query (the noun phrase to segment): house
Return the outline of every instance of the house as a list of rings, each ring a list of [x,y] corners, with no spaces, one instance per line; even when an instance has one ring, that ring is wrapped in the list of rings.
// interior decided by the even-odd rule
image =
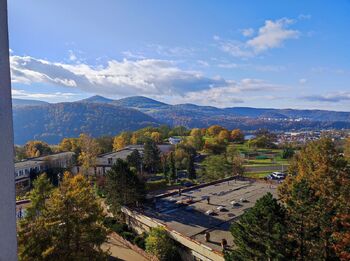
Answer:
[[[168,140],[170,144],[174,145],[178,144],[183,140],[181,138],[177,137],[170,137]]]
[[[144,146],[142,145],[130,145],[120,150],[99,155],[96,160],[96,165],[95,167],[90,169],[88,173],[90,175],[105,175],[107,171],[111,169],[112,165],[116,163],[118,159],[126,160],[129,155],[135,150],[139,150],[138,151],[142,157],[144,150]],[[158,149],[159,149],[161,154],[166,154],[174,150],[174,145],[164,144],[160,145],[157,145]],[[80,166],[76,166],[73,170],[73,173],[77,173],[79,172],[81,168]]]
[[[44,172],[44,171],[54,167],[57,168],[70,168],[73,164],[73,158],[75,154],[74,152],[60,152],[62,153],[51,154],[53,155],[44,156],[33,158],[28,159],[15,163],[15,180],[17,188],[26,189],[30,188],[30,174],[34,172]]]

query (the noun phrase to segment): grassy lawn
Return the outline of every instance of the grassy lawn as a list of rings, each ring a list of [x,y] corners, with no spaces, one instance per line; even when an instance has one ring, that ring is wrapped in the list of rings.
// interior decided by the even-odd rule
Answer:
[[[245,173],[244,176],[247,177],[251,178],[262,179],[266,177],[267,175],[271,174],[271,171],[267,171],[269,172],[261,172],[249,173]]]

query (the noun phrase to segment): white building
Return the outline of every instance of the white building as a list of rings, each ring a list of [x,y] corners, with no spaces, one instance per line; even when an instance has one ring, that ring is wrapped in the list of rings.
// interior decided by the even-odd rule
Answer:
[[[15,178],[16,186],[25,189],[29,188],[30,184],[30,173],[35,172],[42,172],[48,169],[53,167],[66,168],[72,167],[73,163],[74,152],[63,152],[59,153],[25,160],[15,163]]]

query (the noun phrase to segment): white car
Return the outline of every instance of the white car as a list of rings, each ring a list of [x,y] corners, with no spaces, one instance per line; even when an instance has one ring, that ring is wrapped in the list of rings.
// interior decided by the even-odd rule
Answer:
[[[284,173],[280,172],[273,172],[271,175],[272,178],[278,180],[286,179],[285,178],[286,175]]]

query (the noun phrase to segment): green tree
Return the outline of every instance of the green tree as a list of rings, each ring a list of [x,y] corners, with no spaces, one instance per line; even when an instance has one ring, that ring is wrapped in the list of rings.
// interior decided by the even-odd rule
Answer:
[[[33,211],[36,215],[27,216],[20,222],[18,235],[19,249],[19,260],[51,260],[55,261],[64,260],[106,260],[107,254],[101,250],[101,244],[106,241],[107,231],[102,225],[103,214],[99,202],[97,201],[88,181],[81,174],[73,177],[66,172],[59,188],[48,194],[47,183],[43,178],[39,177],[38,181],[35,185],[36,193],[44,192],[40,199],[36,201],[36,205],[39,209]],[[42,203],[38,204],[38,202],[43,202],[44,195],[49,195],[49,198],[45,201],[44,208]]]
[[[110,136],[102,136],[95,139],[95,140],[99,148],[101,154],[107,153],[113,151],[113,144],[114,138]]]
[[[34,219],[35,219],[38,214],[39,213],[46,209],[47,198],[48,199],[52,192],[53,187],[51,183],[47,177],[46,173],[44,173],[40,175],[33,181],[33,189],[30,191],[29,198],[31,202],[30,206],[26,209],[26,216],[27,220]]]
[[[174,152],[170,152],[169,157],[169,165],[170,173],[169,178],[171,182],[174,182],[177,177],[177,172],[176,168]]]
[[[250,209],[243,214],[237,222],[232,222],[231,231],[235,247],[233,251],[227,252],[225,256],[226,260],[284,260],[288,260],[288,254],[289,246],[287,238],[286,211],[284,207],[278,203],[271,193],[268,193],[257,201],[253,208]]]
[[[160,227],[155,227],[157,228],[152,228],[148,236],[145,241],[146,251],[151,254],[155,256],[161,261],[174,261],[179,260],[179,256],[175,244],[174,246],[174,241],[169,237],[167,232],[164,228]]]
[[[144,182],[140,180],[138,176],[132,171],[130,169],[128,165],[124,160],[118,159],[111,169],[107,172],[106,177],[106,183],[105,187],[106,193],[106,201],[115,215],[120,215],[121,207],[124,205],[135,205],[139,202],[143,201],[145,197],[145,191]]]
[[[188,157],[187,166],[186,171],[187,169],[188,178],[191,179],[195,179],[196,177],[196,171],[194,163],[194,157],[193,155],[189,155]]]
[[[152,140],[151,139],[147,139],[144,145],[143,165],[145,169],[146,170],[151,173],[155,173],[159,169],[160,165],[160,152],[158,148],[156,143]]]
[[[289,159],[293,157],[295,153],[293,149],[294,148],[288,147],[287,147],[283,149],[281,157],[284,159]]]
[[[232,166],[223,155],[212,155],[214,156],[209,156],[204,160],[202,164],[203,170],[203,177],[204,179],[209,181],[221,179],[230,176],[232,173]]]
[[[131,154],[127,156],[126,160],[129,166],[133,168],[139,173],[141,172],[142,158],[138,150],[136,149],[135,148]]]

